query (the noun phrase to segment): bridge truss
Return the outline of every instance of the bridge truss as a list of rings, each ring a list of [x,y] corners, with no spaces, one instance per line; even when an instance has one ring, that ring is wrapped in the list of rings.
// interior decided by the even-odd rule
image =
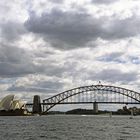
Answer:
[[[44,99],[42,104],[43,106],[43,110],[46,112],[56,105],[61,104],[78,104],[95,103],[95,102],[99,103],[103,103],[124,104],[140,104],[140,93],[136,92],[135,91],[119,87],[106,85],[92,85],[90,86],[84,86],[68,90],[56,95],[49,98],[48,99]]]

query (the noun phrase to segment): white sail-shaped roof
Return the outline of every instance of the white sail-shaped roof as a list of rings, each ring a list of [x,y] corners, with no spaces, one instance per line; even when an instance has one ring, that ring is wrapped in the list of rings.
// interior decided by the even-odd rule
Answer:
[[[19,100],[14,100],[14,95],[9,95],[5,97],[0,101],[0,110],[12,110],[21,109],[25,109],[25,103]]]
[[[19,100],[14,100],[11,105],[10,109],[14,110],[19,109],[21,109],[24,105],[24,103]]]
[[[0,110],[9,110],[9,108],[10,108],[14,98],[14,95],[9,95],[5,97],[0,101]]]

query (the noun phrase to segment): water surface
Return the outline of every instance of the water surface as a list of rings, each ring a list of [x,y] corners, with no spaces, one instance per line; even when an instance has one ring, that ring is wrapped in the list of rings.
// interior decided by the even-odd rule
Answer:
[[[43,116],[13,117],[0,117],[0,140],[54,140],[140,140],[140,116],[137,116],[132,119],[129,118],[129,116],[114,116],[111,118],[108,116],[94,116],[68,115],[50,115],[48,116]]]

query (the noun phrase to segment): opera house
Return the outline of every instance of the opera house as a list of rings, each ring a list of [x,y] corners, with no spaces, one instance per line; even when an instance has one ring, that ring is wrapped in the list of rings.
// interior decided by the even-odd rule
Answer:
[[[16,96],[12,95],[9,95],[5,97],[0,101],[0,116],[20,116],[27,115],[28,113],[26,107],[25,108],[25,103],[19,100],[15,100],[14,97]]]

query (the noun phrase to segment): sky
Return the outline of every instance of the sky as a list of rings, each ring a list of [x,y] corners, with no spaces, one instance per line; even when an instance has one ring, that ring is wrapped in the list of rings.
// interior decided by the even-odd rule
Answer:
[[[72,88],[87,85],[98,84],[98,80],[102,82],[102,84],[118,86],[131,89],[140,92],[140,25],[139,27],[140,19],[140,0],[59,0],[11,0],[13,1],[5,0],[1,0],[0,3],[0,98],[1,98],[10,93],[14,93],[20,98],[28,101],[32,100],[33,95],[39,94],[42,99],[46,98]]]

